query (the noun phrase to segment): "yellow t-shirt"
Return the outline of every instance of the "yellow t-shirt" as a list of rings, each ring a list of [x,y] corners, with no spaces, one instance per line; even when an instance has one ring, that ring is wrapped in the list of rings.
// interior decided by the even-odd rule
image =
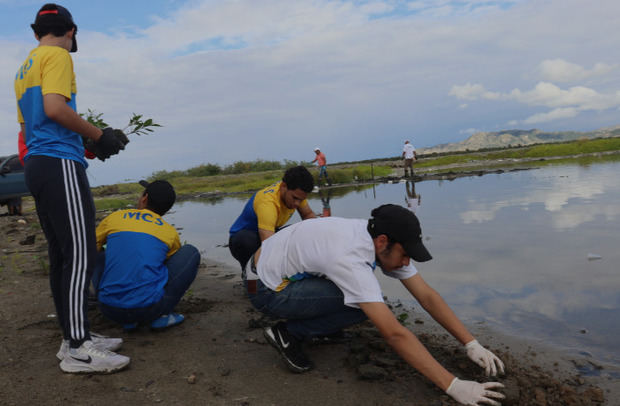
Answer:
[[[45,96],[49,94],[56,94],[66,97],[67,105],[76,112],[76,85],[72,59],[67,50],[57,46],[39,46],[31,51],[29,55],[16,73],[14,85],[17,102],[17,116],[18,122],[25,125],[25,141],[28,148],[26,159],[34,155],[42,155],[59,158],[72,159],[81,163],[85,166],[83,141],[80,135],[64,127],[47,116],[44,111],[43,101]]]
[[[258,232],[258,228],[270,231],[275,231],[276,229],[285,225],[294,213],[296,209],[290,209],[285,206],[280,197],[280,189],[282,182],[280,181],[256,192],[244,207],[244,209],[233,225],[230,230],[231,235],[243,229],[252,230]],[[301,203],[299,207],[304,207],[309,204],[305,198]]]

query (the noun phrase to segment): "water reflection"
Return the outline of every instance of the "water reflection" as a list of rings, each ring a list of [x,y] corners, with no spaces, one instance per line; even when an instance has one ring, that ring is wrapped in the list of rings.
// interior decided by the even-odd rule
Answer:
[[[407,180],[405,186],[406,193],[405,196],[405,201],[406,207],[410,210],[415,214],[419,214],[418,208],[420,207],[421,203],[421,195],[418,193],[416,193],[415,186],[415,182]]]
[[[322,205],[322,212],[318,215],[321,217],[330,217],[332,212],[331,211],[330,200],[333,193],[333,189],[323,189],[319,191],[319,194]]]
[[[473,200],[466,202],[469,208],[461,213],[462,220],[466,224],[492,221],[501,209],[516,206],[526,210],[533,205],[542,203],[547,211],[552,212],[553,226],[560,230],[573,228],[591,220],[600,213],[610,220],[614,220],[620,213],[620,206],[603,203],[596,204],[596,197],[602,195],[610,188],[615,186],[614,180],[610,179],[593,177],[589,172],[577,167],[566,167],[561,176],[550,177],[545,170],[532,171],[533,184],[537,184],[535,189],[526,187],[520,190],[521,194],[497,201]],[[585,211],[578,207],[567,207],[571,199],[580,199],[590,203],[590,207]]]
[[[310,206],[324,214],[352,218],[368,218],[371,209],[385,203],[394,203],[413,208],[421,221],[426,245],[434,258],[431,262],[416,265],[427,281],[437,289],[462,318],[470,322],[483,321],[507,332],[590,353],[599,359],[620,364],[620,275],[618,265],[620,261],[620,207],[617,203],[620,199],[620,162],[586,167],[572,166],[550,167],[535,170],[457,179],[450,182],[425,181],[417,183],[370,185],[346,189],[324,189],[310,195]],[[227,231],[250,195],[197,202],[181,202],[171,216],[172,223],[183,228],[182,238],[203,248],[209,258],[236,265],[227,249],[216,247],[228,240]],[[392,298],[407,297],[401,285],[382,281],[384,293]],[[587,261],[590,253],[601,256],[599,261]],[[297,213],[290,222],[300,221]],[[421,211],[422,193],[425,206]]]

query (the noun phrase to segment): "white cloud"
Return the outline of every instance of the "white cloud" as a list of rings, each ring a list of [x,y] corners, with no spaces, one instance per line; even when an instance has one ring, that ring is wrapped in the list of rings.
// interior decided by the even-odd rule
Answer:
[[[582,110],[603,110],[616,107],[620,104],[620,92],[605,94],[600,93],[595,90],[581,86],[576,86],[565,90],[553,84],[546,82],[540,82],[531,90],[523,92],[518,89],[513,90],[505,97],[532,106],[557,107],[574,106]]]
[[[547,122],[560,119],[571,118],[577,116],[578,110],[574,108],[558,108],[548,112],[544,113],[538,113],[531,116],[521,121],[526,124],[535,124]]]
[[[533,89],[524,91],[516,88],[507,93],[493,92],[488,90],[481,84],[454,85],[448,94],[460,99],[472,101],[477,100],[493,100],[514,101],[529,106],[552,108],[552,110],[535,114],[523,120],[511,120],[510,123],[533,124],[574,117],[584,111],[603,111],[620,107],[620,91],[605,94],[583,86],[575,86],[567,89],[563,89],[554,84],[547,82],[538,82]]]
[[[462,86],[456,85],[452,86],[450,90],[449,95],[453,96],[459,99],[470,100],[486,99],[491,100],[495,100],[500,98],[502,94],[495,92],[491,92],[485,89],[484,85],[478,84],[474,84],[468,83]]]
[[[591,77],[605,75],[618,67],[604,63],[597,63],[589,70],[579,65],[558,58],[545,60],[540,64],[539,68],[541,76],[544,80],[555,82],[568,82],[581,81]]]

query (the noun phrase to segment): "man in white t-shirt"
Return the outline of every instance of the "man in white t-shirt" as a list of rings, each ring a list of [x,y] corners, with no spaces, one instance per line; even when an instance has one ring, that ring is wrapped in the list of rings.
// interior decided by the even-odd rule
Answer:
[[[264,335],[268,342],[278,350],[292,372],[305,372],[314,367],[302,350],[303,339],[336,333],[345,327],[370,319],[388,343],[411,365],[461,404],[477,405],[481,402],[493,403],[504,395],[492,389],[503,387],[499,382],[480,383],[460,380],[440,365],[412,333],[399,322],[384,301],[379,283],[373,272],[378,265],[386,276],[398,278],[430,315],[464,345],[468,355],[474,362],[486,369],[487,375],[495,375],[504,371],[504,365],[499,358],[479,344],[436,291],[426,284],[409,259],[421,262],[433,259],[422,243],[421,229],[417,217],[410,211],[398,205],[382,205],[372,211],[370,220],[331,217],[308,220],[291,225],[266,240],[248,263],[245,282],[251,302],[260,312],[287,320],[265,329]]]
[[[404,162],[404,172],[405,176],[409,176],[408,171],[412,177],[414,173],[413,170],[413,161],[417,159],[417,155],[414,147],[409,140],[406,140],[403,148],[402,155]]]

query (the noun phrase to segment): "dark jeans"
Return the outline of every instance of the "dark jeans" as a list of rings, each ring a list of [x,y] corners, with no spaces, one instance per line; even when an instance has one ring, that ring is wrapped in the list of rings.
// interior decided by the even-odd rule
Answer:
[[[257,294],[247,294],[255,308],[264,313],[279,318],[287,319],[287,328],[289,332],[299,339],[328,335],[335,333],[346,327],[359,323],[368,318],[362,310],[345,305],[342,291],[331,281],[327,279],[318,277],[314,278],[308,278],[289,283],[287,287],[279,292],[272,291],[257,279]]]
[[[229,241],[229,249],[232,255],[241,265],[242,270],[244,269],[249,259],[258,249],[261,245],[261,241],[257,231],[243,229],[230,236]]]
[[[165,262],[168,269],[168,281],[164,288],[164,294],[160,301],[144,308],[135,308],[127,309],[110,306],[100,303],[99,306],[102,313],[105,317],[122,324],[145,322],[149,322],[154,320],[161,316],[172,312],[196,277],[197,272],[200,261],[200,253],[193,245],[184,245]],[[98,257],[93,276],[93,284],[97,290],[105,265],[105,253],[100,253]]]

